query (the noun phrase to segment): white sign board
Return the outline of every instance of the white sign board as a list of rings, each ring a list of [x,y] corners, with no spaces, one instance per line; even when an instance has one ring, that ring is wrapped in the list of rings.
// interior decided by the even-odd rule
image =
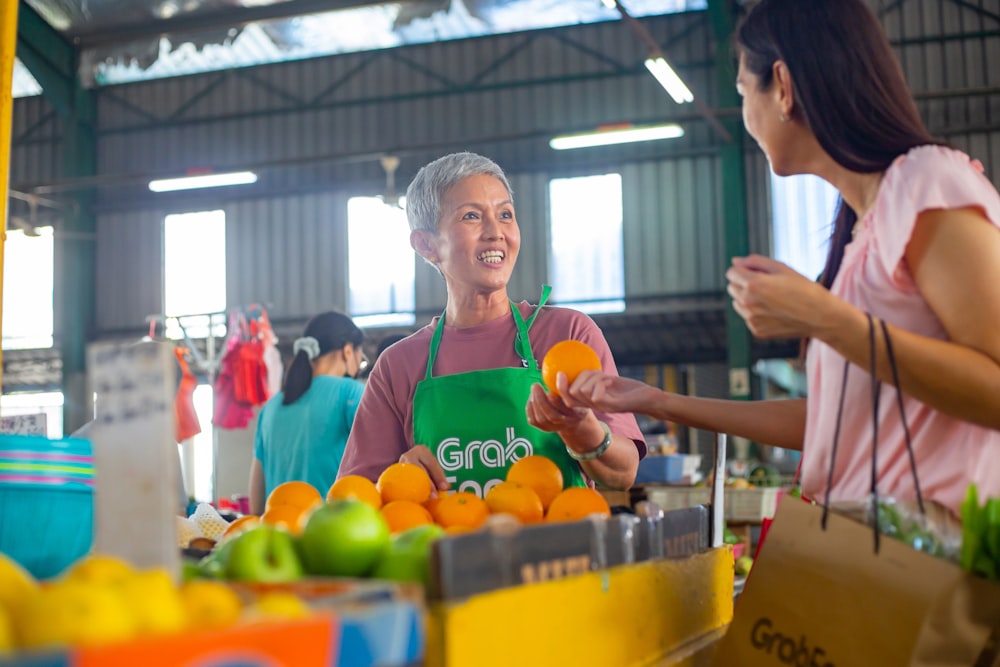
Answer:
[[[178,505],[178,456],[174,433],[175,361],[171,346],[152,342],[130,344],[108,343],[91,345],[88,351],[88,366],[92,387],[96,395],[96,418],[88,435],[93,445],[96,472],[94,551],[119,556],[139,568],[165,566],[175,574],[179,573],[180,558],[176,534],[176,512]]]
[[[47,436],[47,415],[43,413],[32,414],[12,415],[0,417],[0,433],[16,435],[34,435]]]

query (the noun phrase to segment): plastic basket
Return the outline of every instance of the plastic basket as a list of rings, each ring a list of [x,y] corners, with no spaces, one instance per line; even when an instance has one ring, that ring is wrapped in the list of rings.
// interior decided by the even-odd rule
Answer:
[[[780,488],[758,488],[746,489],[726,488],[724,500],[724,515],[727,520],[735,521],[758,522],[774,516],[778,501],[786,489]],[[711,490],[707,487],[669,487],[647,486],[644,490],[648,499],[656,503],[664,510],[681,509],[711,503]]]
[[[785,488],[758,487],[749,489],[727,489],[725,495],[726,519],[736,521],[759,522],[766,518],[774,517],[778,501]]]
[[[45,579],[58,575],[69,565],[89,551],[93,537],[93,494],[94,472],[92,448],[89,441],[71,438],[56,440],[35,436],[0,435],[0,551],[18,562],[36,578]]]

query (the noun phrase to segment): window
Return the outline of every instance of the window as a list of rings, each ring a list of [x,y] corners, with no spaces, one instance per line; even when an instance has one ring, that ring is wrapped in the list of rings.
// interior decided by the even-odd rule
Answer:
[[[836,189],[821,178],[810,175],[779,177],[771,173],[771,179],[774,256],[809,278],[817,278],[822,271],[828,250],[831,226],[839,195]]]
[[[205,338],[209,330],[210,315],[226,311],[225,212],[220,210],[166,216],[164,223],[164,315],[178,317],[191,338]],[[168,319],[166,333],[168,337],[178,339],[184,337],[176,319]],[[224,315],[213,319],[212,333],[217,336],[225,335]]]
[[[3,276],[2,349],[48,348],[53,346],[53,297],[54,247],[52,227],[38,227],[31,236],[20,230],[8,230],[4,249]]]
[[[184,331],[192,339],[226,335],[226,281],[225,212],[220,210],[166,216],[164,223],[164,314],[168,316],[165,335],[175,339],[183,338]],[[202,432],[179,446],[183,463],[187,494],[202,500],[212,500],[214,496],[213,483],[215,471],[214,458],[214,435],[212,422],[214,397],[213,386],[202,384],[195,388],[192,399]]]
[[[553,179],[550,183],[551,238],[550,271],[554,300],[561,305],[572,307],[587,313],[619,312],[625,309],[624,295],[623,218],[621,177],[618,173],[575,178]]]
[[[388,205],[378,197],[353,197],[348,202],[349,296],[349,312],[359,327],[394,325],[410,325],[414,323],[415,298],[414,289],[415,254],[409,243],[409,228],[403,208]]]

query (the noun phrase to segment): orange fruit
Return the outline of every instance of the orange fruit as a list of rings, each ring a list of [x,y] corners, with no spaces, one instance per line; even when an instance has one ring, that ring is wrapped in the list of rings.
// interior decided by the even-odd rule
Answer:
[[[246,515],[236,519],[230,523],[221,535],[220,540],[229,538],[239,534],[250,528],[261,524],[261,517],[254,515]]]
[[[312,508],[301,508],[290,505],[278,505],[267,509],[260,517],[260,523],[278,527],[283,527],[294,535],[299,535],[304,527],[307,518],[310,513]]]
[[[302,509],[307,509],[322,502],[323,498],[318,490],[307,482],[295,480],[282,483],[276,486],[268,496],[265,506],[265,513],[272,508],[281,505],[287,505]]]
[[[532,488],[508,481],[496,485],[486,494],[485,501],[492,514],[506,513],[514,516],[522,523],[528,524],[542,521],[544,517],[544,509],[540,499]]]
[[[551,522],[580,520],[594,514],[610,516],[611,512],[608,504],[604,497],[597,491],[588,487],[572,487],[563,491],[553,500],[546,513],[545,520]]]
[[[461,491],[443,496],[436,505],[434,518],[437,523],[446,529],[458,526],[474,529],[479,527],[489,518],[489,509],[485,501],[474,494],[470,492]]]
[[[330,488],[326,496],[326,500],[354,498],[367,503],[377,509],[381,508],[383,504],[381,496],[374,482],[360,475],[348,475],[337,480]]]
[[[432,496],[426,501],[422,504],[433,516],[435,514],[437,506],[443,496],[443,495],[440,491],[438,495]]]
[[[430,497],[433,487],[430,477],[421,465],[402,462],[398,462],[391,465],[382,472],[378,479],[376,486],[384,503],[402,500],[406,500],[421,504],[427,501]]]
[[[601,370],[602,366],[600,359],[596,352],[588,344],[575,340],[564,340],[551,347],[543,358],[541,370],[543,382],[550,392],[557,395],[556,378],[559,372],[565,373],[570,385],[580,373],[586,370]]]
[[[543,508],[547,510],[551,502],[563,489],[564,482],[562,472],[552,460],[540,455],[530,455],[515,462],[507,472],[506,481],[514,483],[531,488],[538,496],[542,503]]]
[[[387,523],[392,533],[398,533],[420,525],[435,523],[431,513],[423,506],[414,502],[405,500],[400,500],[387,503],[381,508],[381,512]]]

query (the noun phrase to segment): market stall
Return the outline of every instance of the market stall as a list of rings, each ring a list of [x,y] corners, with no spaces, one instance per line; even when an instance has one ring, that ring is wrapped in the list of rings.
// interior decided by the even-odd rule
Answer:
[[[663,512],[651,507],[613,514],[597,505],[592,516],[523,524],[507,514],[455,519],[436,513],[440,521],[401,529],[390,540],[387,516],[359,499],[361,491],[347,498],[305,498],[295,484],[273,493],[263,517],[230,522],[206,503],[185,519],[174,517],[176,486],[156,452],[171,453],[170,351],[154,343],[94,346],[90,360],[102,417],[85,440],[3,435],[0,445],[2,469],[29,468],[36,474],[4,476],[0,548],[0,580],[21,583],[4,587],[0,665],[57,664],[201,664],[212,655],[213,664],[343,665],[592,664],[683,664],[706,659],[733,615],[733,564],[731,547],[721,545],[709,505]],[[31,542],[23,540],[25,524],[14,521],[25,508],[66,518],[60,535],[49,520],[50,532]],[[342,530],[381,522],[380,551],[361,564],[363,545]]]

